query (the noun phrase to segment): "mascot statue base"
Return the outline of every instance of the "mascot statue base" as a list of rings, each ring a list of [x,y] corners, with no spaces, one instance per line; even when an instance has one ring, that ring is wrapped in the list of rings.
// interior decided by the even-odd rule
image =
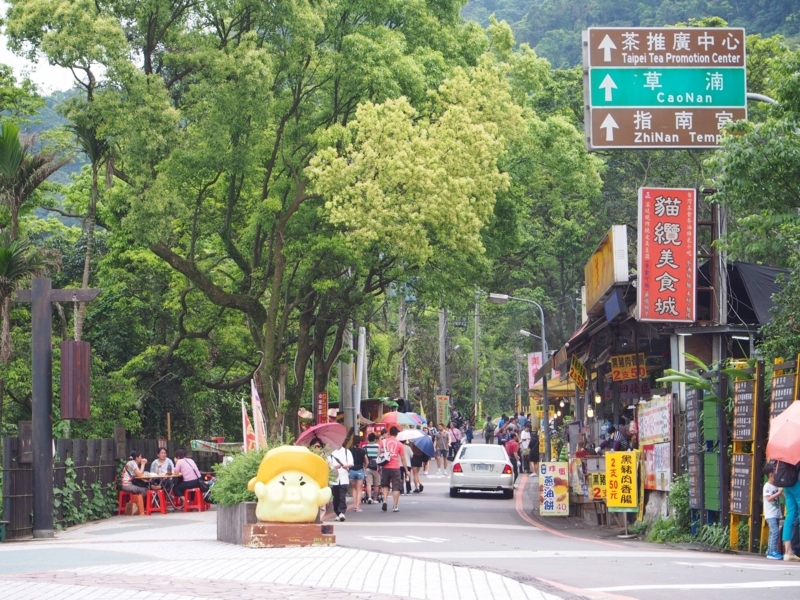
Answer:
[[[263,522],[244,526],[243,545],[254,548],[265,548],[295,546],[328,546],[335,545],[335,537],[332,524],[315,524],[311,523],[301,524],[279,523],[269,523]]]

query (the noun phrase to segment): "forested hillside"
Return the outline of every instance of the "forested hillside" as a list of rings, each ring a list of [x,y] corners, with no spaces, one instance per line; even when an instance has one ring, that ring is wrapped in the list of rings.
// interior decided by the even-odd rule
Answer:
[[[760,33],[765,36],[779,34],[791,39],[800,35],[800,0],[520,0],[470,0],[462,13],[486,26],[491,14],[511,24],[518,42],[531,44],[540,56],[547,58],[557,68],[573,66],[581,62],[580,31],[590,26],[664,26],[710,16],[717,16],[726,20],[730,26],[745,27],[748,34]]]

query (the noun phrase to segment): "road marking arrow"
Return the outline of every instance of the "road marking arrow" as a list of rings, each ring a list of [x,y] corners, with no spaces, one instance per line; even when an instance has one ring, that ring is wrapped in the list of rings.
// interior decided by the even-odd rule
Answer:
[[[619,128],[618,124],[616,122],[610,113],[609,113],[599,128],[606,130],[606,141],[614,141],[614,129]]]
[[[606,35],[597,48],[604,51],[604,62],[611,62],[611,51],[612,49],[616,50],[617,48],[613,42],[609,35]]]
[[[599,86],[599,88],[605,90],[605,101],[612,101],[612,89],[618,89],[617,86],[609,74],[607,74]]]

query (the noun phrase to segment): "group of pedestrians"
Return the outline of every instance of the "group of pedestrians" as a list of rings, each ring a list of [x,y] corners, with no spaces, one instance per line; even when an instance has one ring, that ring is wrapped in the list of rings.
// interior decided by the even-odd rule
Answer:
[[[537,469],[540,458],[538,429],[534,429],[531,415],[516,415],[509,417],[504,413],[496,424],[490,415],[486,415],[486,420],[483,431],[485,443],[490,444],[496,443],[504,446],[514,469],[515,480],[520,473],[537,473]]]

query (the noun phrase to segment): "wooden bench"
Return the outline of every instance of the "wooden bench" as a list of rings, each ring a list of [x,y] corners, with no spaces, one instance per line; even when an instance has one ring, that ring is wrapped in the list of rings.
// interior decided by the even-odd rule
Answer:
[[[0,543],[1,543],[5,542],[6,536],[6,526],[10,523],[7,521],[0,521]]]

